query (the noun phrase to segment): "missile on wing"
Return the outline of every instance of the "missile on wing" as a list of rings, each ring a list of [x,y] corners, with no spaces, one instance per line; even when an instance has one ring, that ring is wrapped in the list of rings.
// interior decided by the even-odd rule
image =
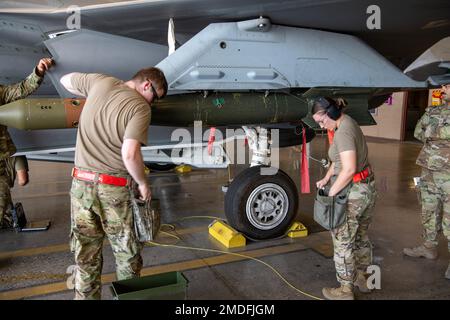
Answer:
[[[254,92],[236,93],[227,92],[225,93],[204,93],[172,95],[168,96],[163,100],[152,104],[152,117],[151,124],[156,125],[177,126],[188,127],[193,125],[195,121],[202,121],[205,126],[222,126],[278,123],[299,121],[308,113],[307,100],[295,94]],[[85,99],[33,98],[27,98],[0,107],[0,125],[26,130],[69,128],[77,127],[80,115],[85,103]]]

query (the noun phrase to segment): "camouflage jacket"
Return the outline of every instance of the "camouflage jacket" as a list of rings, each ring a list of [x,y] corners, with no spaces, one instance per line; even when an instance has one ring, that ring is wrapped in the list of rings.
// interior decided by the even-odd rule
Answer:
[[[10,103],[16,100],[22,99],[33,93],[40,85],[43,81],[43,77],[38,76],[35,69],[26,79],[18,83],[4,86],[0,84],[0,106],[6,104]],[[16,152],[16,148],[9,134],[6,126],[0,125],[0,159],[4,159],[9,157]]]
[[[450,106],[446,105],[442,105],[440,106],[433,106],[426,109],[425,113],[419,121],[416,126],[414,133],[415,138],[425,143],[417,159],[416,164],[431,170],[450,170]]]

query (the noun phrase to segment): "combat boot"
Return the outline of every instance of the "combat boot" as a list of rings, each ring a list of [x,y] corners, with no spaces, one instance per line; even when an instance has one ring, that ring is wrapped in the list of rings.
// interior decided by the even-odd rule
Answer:
[[[322,289],[322,293],[325,298],[329,300],[354,300],[354,295],[352,287],[348,285],[341,285],[340,287],[336,288],[324,288]]]
[[[405,248],[403,249],[403,253],[408,256],[417,258],[420,257],[424,257],[427,259],[436,259],[438,256],[437,248],[435,247],[428,247],[424,244],[419,246],[411,248]]]
[[[450,280],[450,262],[449,264],[445,274],[445,278]]]
[[[355,282],[354,283],[354,287],[357,287],[360,292],[365,293],[369,293],[372,291],[367,285],[367,280],[363,271],[358,270],[357,274],[357,278]]]

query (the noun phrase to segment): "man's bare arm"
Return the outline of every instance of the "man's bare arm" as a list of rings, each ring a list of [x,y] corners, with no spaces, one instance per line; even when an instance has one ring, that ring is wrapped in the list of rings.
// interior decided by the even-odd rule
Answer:
[[[141,197],[144,201],[151,198],[151,194],[144,168],[145,168],[141,151],[141,144],[138,140],[132,139],[125,139],[122,146],[122,158],[126,168],[135,181],[139,186],[139,190],[141,194]]]

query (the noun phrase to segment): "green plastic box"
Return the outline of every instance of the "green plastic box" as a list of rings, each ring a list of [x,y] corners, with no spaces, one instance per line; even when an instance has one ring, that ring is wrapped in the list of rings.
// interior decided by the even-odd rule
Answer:
[[[167,272],[169,273],[164,273],[137,278],[112,282],[111,288],[113,296],[115,300],[183,300],[187,298],[187,289],[188,281],[181,272]]]

